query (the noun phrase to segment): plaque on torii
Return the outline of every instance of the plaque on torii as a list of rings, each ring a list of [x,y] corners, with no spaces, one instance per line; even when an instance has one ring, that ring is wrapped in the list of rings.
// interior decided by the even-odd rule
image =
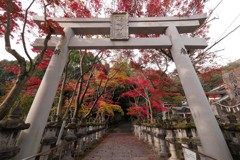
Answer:
[[[128,20],[128,14],[126,13],[113,13],[111,16],[111,22],[110,35],[110,39],[113,40],[127,40],[129,39],[129,35]]]
[[[207,155],[219,160],[231,160],[232,158],[226,143],[206,97],[198,77],[195,71],[188,55],[185,49],[203,49],[208,46],[204,38],[193,38],[181,35],[183,33],[193,33],[207,18],[206,14],[197,15],[182,17],[143,17],[139,18],[129,17],[124,13],[115,13],[109,18],[51,18],[58,22],[64,29],[65,35],[60,38],[56,37],[52,37],[48,44],[48,49],[55,50],[56,54],[53,55],[26,119],[26,123],[31,123],[31,127],[27,130],[22,131],[27,133],[20,135],[20,140],[21,150],[17,158],[21,159],[28,156],[36,154],[38,150],[38,146],[29,150],[33,143],[40,143],[41,137],[44,131],[45,125],[42,121],[47,122],[48,117],[57,89],[61,76],[69,55],[69,50],[76,49],[155,49],[166,48],[170,49],[174,61],[194,120],[200,138],[204,153]],[[129,38],[129,34],[161,34],[161,37],[151,38]],[[80,38],[74,35],[110,35],[110,38],[90,39],[84,38]],[[37,49],[43,49],[44,40],[39,38],[31,45]],[[37,24],[45,21],[44,17],[36,17],[33,18]]]

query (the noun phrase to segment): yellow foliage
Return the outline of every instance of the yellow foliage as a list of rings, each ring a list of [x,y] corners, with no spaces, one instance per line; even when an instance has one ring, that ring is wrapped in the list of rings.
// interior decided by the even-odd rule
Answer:
[[[90,110],[90,108],[88,106],[84,105],[82,105],[80,109],[81,116],[82,115],[86,115]]]
[[[100,112],[105,112],[111,116],[114,116],[114,111],[116,111],[120,113],[121,113],[122,117],[124,114],[124,113],[121,107],[121,106],[108,103],[105,102],[105,101],[101,101],[100,100],[99,105]]]
[[[128,68],[127,64],[123,63],[118,63],[120,64],[115,64],[114,68],[110,70],[109,76],[110,75],[115,75],[113,80],[112,81],[111,80],[109,84],[110,86],[119,85],[119,81],[124,81],[129,78],[128,75]]]

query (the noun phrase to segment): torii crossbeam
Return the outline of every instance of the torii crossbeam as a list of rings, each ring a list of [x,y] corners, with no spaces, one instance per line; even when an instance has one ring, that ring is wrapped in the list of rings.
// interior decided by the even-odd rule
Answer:
[[[219,160],[231,160],[232,158],[222,133],[214,116],[197,75],[185,49],[204,49],[207,45],[206,40],[199,38],[192,38],[179,35],[182,33],[190,33],[196,30],[203,23],[206,18],[206,14],[183,17],[168,17],[134,18],[129,18],[127,14],[121,13],[114,13],[111,18],[76,18],[72,19],[64,18],[52,18],[56,21],[64,28],[65,34],[62,38],[52,38],[48,44],[50,49],[55,49],[56,54],[53,55],[37,93],[26,120],[26,123],[31,123],[31,127],[27,130],[22,131],[18,144],[22,147],[17,159],[20,159],[37,153],[38,149],[37,142],[39,145],[49,114],[63,70],[67,61],[69,50],[74,49],[117,49],[158,48],[168,48],[170,49],[190,108],[203,148],[205,154]],[[129,34],[166,34],[157,38],[130,38]],[[82,39],[75,36],[80,34],[83,35],[110,35],[108,39]],[[37,39],[32,45],[40,50],[43,46],[43,39]],[[43,17],[35,17],[34,20],[38,24],[44,21]]]

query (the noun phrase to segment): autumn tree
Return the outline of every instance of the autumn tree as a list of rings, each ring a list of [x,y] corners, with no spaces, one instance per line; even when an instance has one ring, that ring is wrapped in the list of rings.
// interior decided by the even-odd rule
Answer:
[[[129,109],[129,115],[135,116],[139,119],[145,118],[149,120],[150,124],[151,122],[152,124],[157,117],[159,112],[165,111],[168,109],[164,107],[165,103],[168,103],[167,97],[171,96],[172,97],[180,96],[182,95],[176,92],[174,94],[171,85],[171,78],[166,75],[162,71],[147,68],[143,69],[137,70],[135,68],[134,73],[127,81],[127,85],[128,83],[130,87],[128,91],[122,94],[122,98],[123,97],[129,98],[130,104],[131,102],[131,106]]]
[[[50,39],[52,34],[54,30],[58,31],[62,33],[62,28],[60,27],[54,22],[50,20],[45,21],[45,22],[41,27],[46,34],[43,32],[41,32],[42,35],[46,35],[44,42],[44,47],[37,55],[33,60],[30,55],[26,45],[27,41],[26,38],[26,34],[30,34],[32,31],[30,28],[36,27],[34,23],[30,18],[34,13],[30,10],[35,1],[31,1],[27,8],[23,9],[21,1],[17,0],[4,0],[0,6],[1,13],[0,17],[1,21],[0,32],[0,36],[4,36],[5,44],[5,50],[10,54],[17,60],[18,64],[18,68],[19,72],[18,72],[16,81],[13,86],[11,90],[0,106],[0,119],[3,119],[8,112],[13,106],[24,85],[34,73],[36,70],[38,65],[41,61],[47,49],[47,43]],[[17,50],[12,47],[11,42],[13,40],[13,36],[18,37],[19,36],[24,48],[24,54]],[[49,14],[47,10],[48,6],[54,5],[54,1],[40,1],[43,5],[43,13],[45,17]]]
[[[108,3],[104,3],[104,1],[100,0],[81,1],[75,0],[69,0],[65,1],[61,0],[42,0],[37,3],[35,0],[31,1],[29,5],[26,9],[23,9],[22,4],[20,0],[4,0],[0,7],[1,13],[0,18],[2,23],[0,27],[0,35],[4,35],[5,43],[5,49],[17,59],[18,63],[19,71],[16,83],[7,97],[0,106],[0,120],[4,117],[9,109],[13,106],[17,96],[21,91],[22,87],[33,74],[37,68],[38,64],[40,63],[47,48],[47,42],[53,33],[64,34],[62,28],[50,18],[51,16],[58,17],[68,17],[72,18],[79,17],[87,18],[94,17],[107,17],[114,12],[127,12],[130,16],[139,17],[171,16],[185,16],[197,14],[202,14],[206,0],[183,0],[185,1],[178,0],[174,1],[164,0],[163,1],[157,0],[138,0],[140,1],[133,0],[129,1],[123,0],[113,0]],[[43,6],[41,11],[45,18],[45,22],[39,26],[42,30],[40,36],[45,36],[44,49],[37,54],[36,58],[32,59],[26,46],[27,41],[26,40],[25,35],[29,34],[35,26],[31,18],[34,13],[32,12],[31,8],[33,4],[39,5]],[[167,69],[172,60],[171,53],[167,50],[140,50],[141,58],[135,63],[143,63],[149,66],[153,64],[160,69],[160,68],[164,71]],[[214,57],[214,53],[206,53],[201,51],[189,50],[188,52],[196,69],[203,64],[209,61]],[[24,53],[20,53],[11,46],[11,36],[20,37],[20,41],[22,42],[24,49]],[[198,30],[189,36],[195,37],[196,36],[206,37],[208,26],[205,22]],[[154,34],[152,35],[130,35],[137,37],[158,37],[159,35]],[[79,35],[82,37],[89,37],[89,35]]]
[[[114,108],[116,109],[120,107],[121,108],[119,105],[114,104],[114,102],[112,101],[115,89],[115,86],[113,85],[119,72],[121,72],[121,70],[123,66],[121,65],[115,65],[112,67],[108,66],[110,65],[104,64],[106,65],[98,65],[95,70],[91,87],[92,92],[91,101],[90,100],[91,106],[89,112],[85,115],[82,117],[85,119],[89,117],[92,113],[93,111],[97,109],[97,116],[101,111],[101,113],[105,113],[106,112],[102,112],[101,109],[100,101],[105,103],[108,105],[102,105],[102,107],[106,109],[104,106],[109,106],[106,108],[112,109],[114,110]]]

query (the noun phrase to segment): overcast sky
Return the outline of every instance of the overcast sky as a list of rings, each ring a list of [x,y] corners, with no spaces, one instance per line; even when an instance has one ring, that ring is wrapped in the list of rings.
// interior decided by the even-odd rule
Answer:
[[[214,14],[210,17],[213,18],[217,18],[211,22],[211,25],[209,35],[212,38],[209,42],[209,46],[210,46],[221,38],[221,35],[224,36],[235,28],[239,25],[240,25],[240,9],[239,11],[240,2],[239,0],[210,0],[207,4],[207,8],[213,8],[221,1],[223,1],[222,2],[213,13]],[[224,39],[222,41],[212,48],[212,51],[221,50],[223,51],[217,52],[217,54],[220,58],[216,60],[225,63],[231,62],[235,60],[240,59],[240,28],[239,28],[231,34]],[[2,48],[0,55],[0,60],[5,59],[13,59],[13,57],[5,52],[4,47],[4,43],[3,38],[0,38],[0,48]],[[22,47],[20,46],[16,46],[13,42],[13,48],[17,48],[17,50]]]
[[[207,7],[214,8],[220,1],[221,3],[213,13],[212,17],[210,18],[216,17],[216,20],[213,20],[210,27],[209,36],[212,38],[208,45],[210,45],[217,41],[222,37],[223,37],[230,32],[239,25],[240,25],[240,9],[239,11],[240,1],[238,0],[221,0],[209,0]],[[212,51],[218,50],[222,50],[224,51],[217,52],[217,55],[221,57],[219,61],[226,63],[230,61],[231,62],[235,60],[240,59],[240,28],[238,28],[238,29],[224,39],[214,47],[213,46]]]

